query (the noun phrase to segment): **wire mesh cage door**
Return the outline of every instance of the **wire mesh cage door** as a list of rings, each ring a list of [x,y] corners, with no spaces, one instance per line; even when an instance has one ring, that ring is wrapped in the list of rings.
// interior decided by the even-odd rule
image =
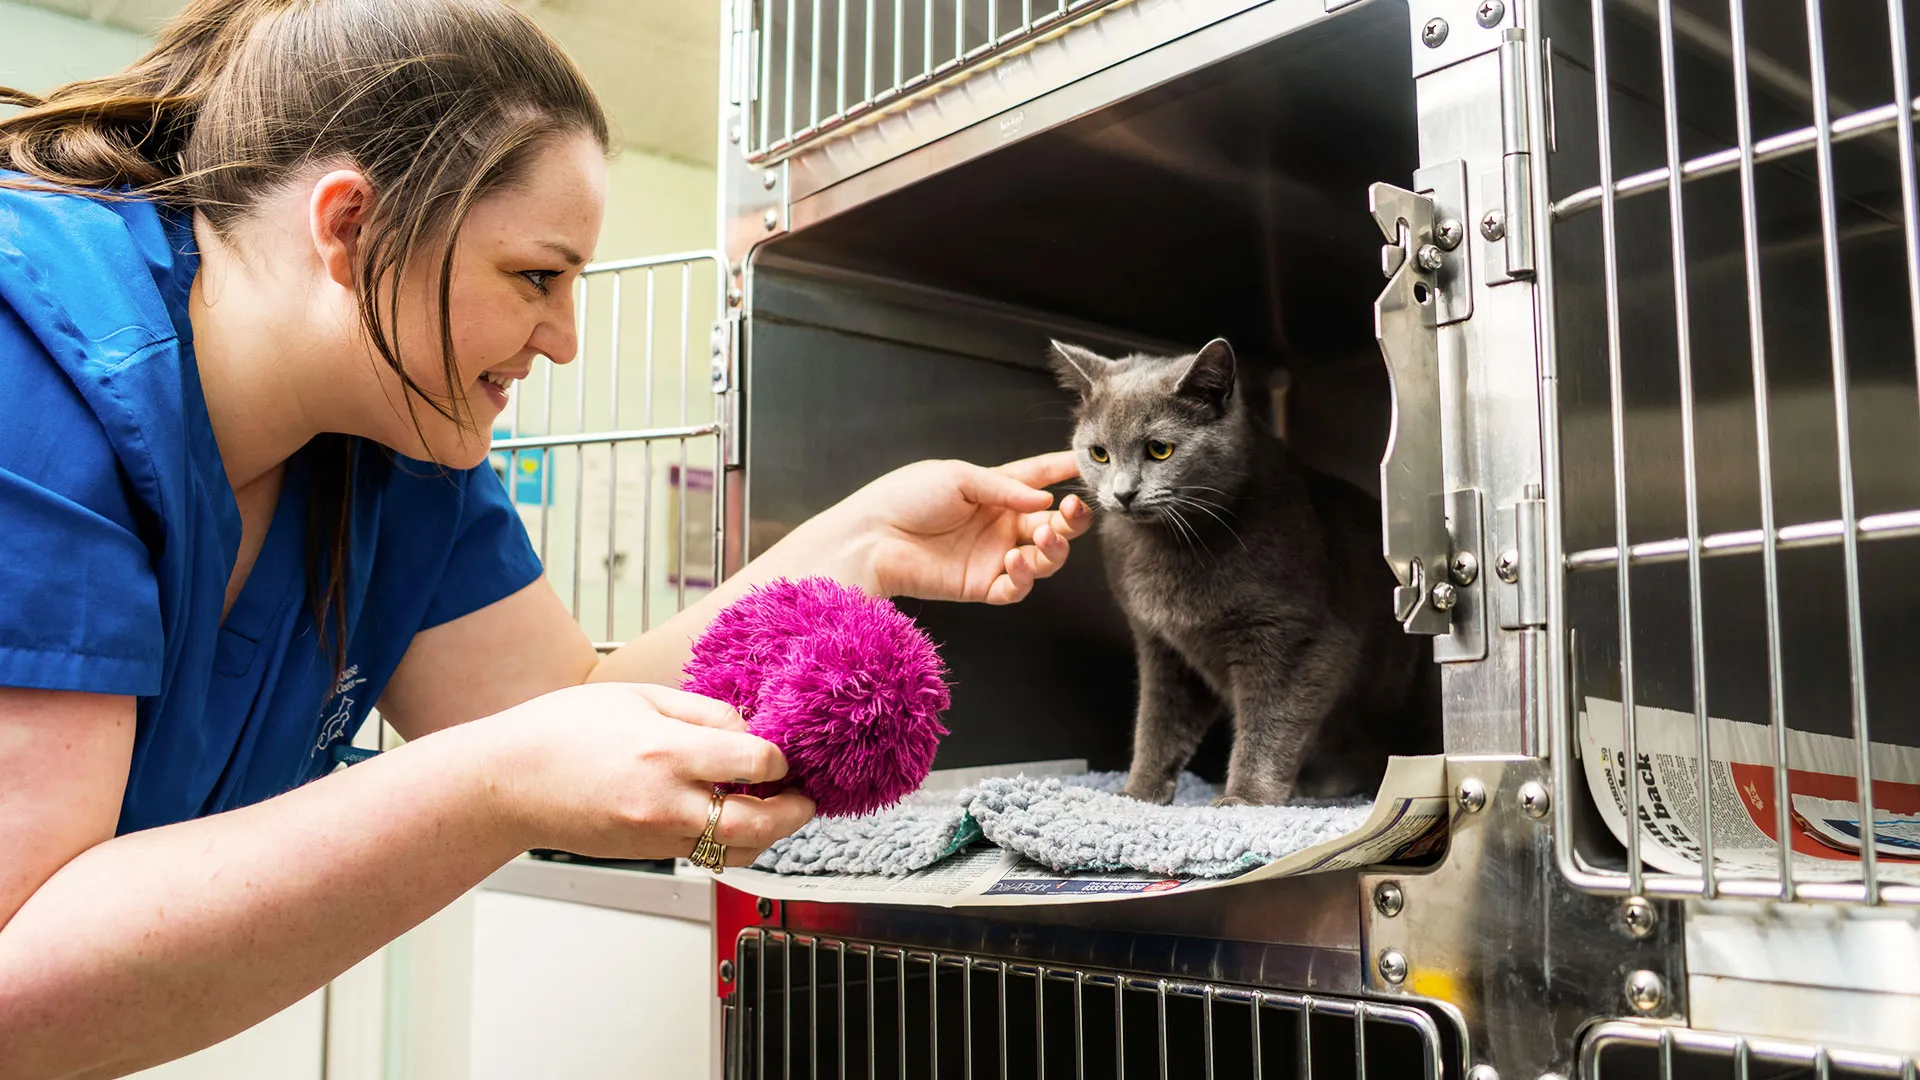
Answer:
[[[1590,789],[1598,819],[1560,808],[1561,867],[1586,888],[1640,893],[1916,902],[1920,805],[1919,667],[1905,658],[1920,600],[1920,387],[1916,383],[1920,290],[1910,58],[1917,30],[1905,0],[1539,0],[1551,114],[1536,120],[1554,153],[1535,156],[1536,219],[1545,221],[1539,283],[1548,396],[1549,549],[1565,561],[1548,586],[1558,629],[1556,767],[1562,790]]]
[[[739,938],[736,960],[740,977],[727,1003],[729,1076],[741,1080],[802,1077],[986,1078],[1113,1077],[1296,1080],[1365,1080],[1369,1077],[1439,1080],[1450,1051],[1440,1022],[1419,1008],[1354,999],[1303,995],[939,952],[753,928]]]
[[[1071,18],[1123,0],[736,0],[742,7],[734,25],[748,28],[733,41],[734,100],[747,106],[750,132],[745,157],[755,163],[782,155],[885,106],[1026,46]]]
[[[717,253],[695,252],[599,263],[586,267],[575,287],[578,359],[564,365],[549,363],[518,385],[494,435],[492,462],[526,524],[551,582],[602,652],[646,631],[710,589],[717,583],[722,537],[724,411],[711,388],[711,326],[722,311],[724,279]]]

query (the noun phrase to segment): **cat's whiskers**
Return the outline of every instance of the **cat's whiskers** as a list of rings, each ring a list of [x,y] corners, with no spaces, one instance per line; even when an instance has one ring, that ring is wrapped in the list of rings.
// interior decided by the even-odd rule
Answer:
[[[1222,526],[1244,550],[1248,550],[1247,545],[1228,521],[1203,501],[1175,493],[1170,493],[1166,497],[1173,504],[1179,506],[1187,506],[1207,514]]]

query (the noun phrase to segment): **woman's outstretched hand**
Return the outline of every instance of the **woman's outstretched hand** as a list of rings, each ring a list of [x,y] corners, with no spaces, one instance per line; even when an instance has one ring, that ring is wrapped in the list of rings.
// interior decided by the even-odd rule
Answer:
[[[990,468],[952,460],[923,461],[897,469],[868,484],[830,512],[847,532],[841,557],[851,560],[846,577],[879,595],[1006,604],[1024,600],[1037,580],[1053,575],[1067,559],[1071,541],[1085,533],[1093,516],[1079,496],[1068,495],[1057,508],[1044,488],[1078,475],[1074,454],[1059,451]]]

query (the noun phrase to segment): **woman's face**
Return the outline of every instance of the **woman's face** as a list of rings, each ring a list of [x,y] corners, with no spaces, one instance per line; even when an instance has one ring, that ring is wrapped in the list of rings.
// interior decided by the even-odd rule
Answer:
[[[456,240],[450,284],[449,309],[456,383],[450,387],[442,356],[437,305],[439,253],[435,248],[418,260],[402,287],[401,316],[393,336],[409,376],[439,401],[456,403],[455,414],[468,422],[449,419],[420,402],[408,416],[399,379],[377,360],[393,415],[380,423],[373,437],[403,454],[468,469],[485,461],[494,422],[508,403],[509,386],[530,373],[539,356],[565,365],[577,352],[573,286],[596,241],[604,211],[606,180],[605,152],[592,138],[583,135],[555,141],[539,151],[520,185],[492,193],[475,203]]]

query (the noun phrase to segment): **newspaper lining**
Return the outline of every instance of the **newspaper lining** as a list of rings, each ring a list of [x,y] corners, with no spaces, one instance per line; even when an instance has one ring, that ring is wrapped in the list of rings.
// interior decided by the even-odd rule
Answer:
[[[1711,820],[1716,872],[1721,877],[1779,878],[1773,759],[1774,731],[1768,726],[1709,717],[1706,804]],[[1859,750],[1852,739],[1788,729],[1785,734],[1794,879],[1859,881],[1861,819],[1856,774]],[[1635,710],[1637,763],[1631,773],[1638,788],[1641,850],[1644,861],[1660,871],[1689,876],[1701,875],[1701,774],[1698,727],[1693,714],[1639,705]],[[1881,881],[1920,884],[1920,748],[1874,742],[1869,749],[1874,781],[1873,829]],[[1589,697],[1579,718],[1579,747],[1586,781],[1608,830],[1624,844],[1627,840],[1623,711],[1619,702]]]
[[[1367,821],[1356,831],[1226,879],[1168,878],[1136,871],[1060,873],[988,844],[972,847],[923,870],[897,878],[875,875],[781,875],[749,869],[729,870],[721,880],[726,885],[775,900],[955,907],[1083,903],[1228,887],[1264,879],[1420,860],[1442,848],[1451,802],[1447,795],[1444,756],[1393,758]]]

